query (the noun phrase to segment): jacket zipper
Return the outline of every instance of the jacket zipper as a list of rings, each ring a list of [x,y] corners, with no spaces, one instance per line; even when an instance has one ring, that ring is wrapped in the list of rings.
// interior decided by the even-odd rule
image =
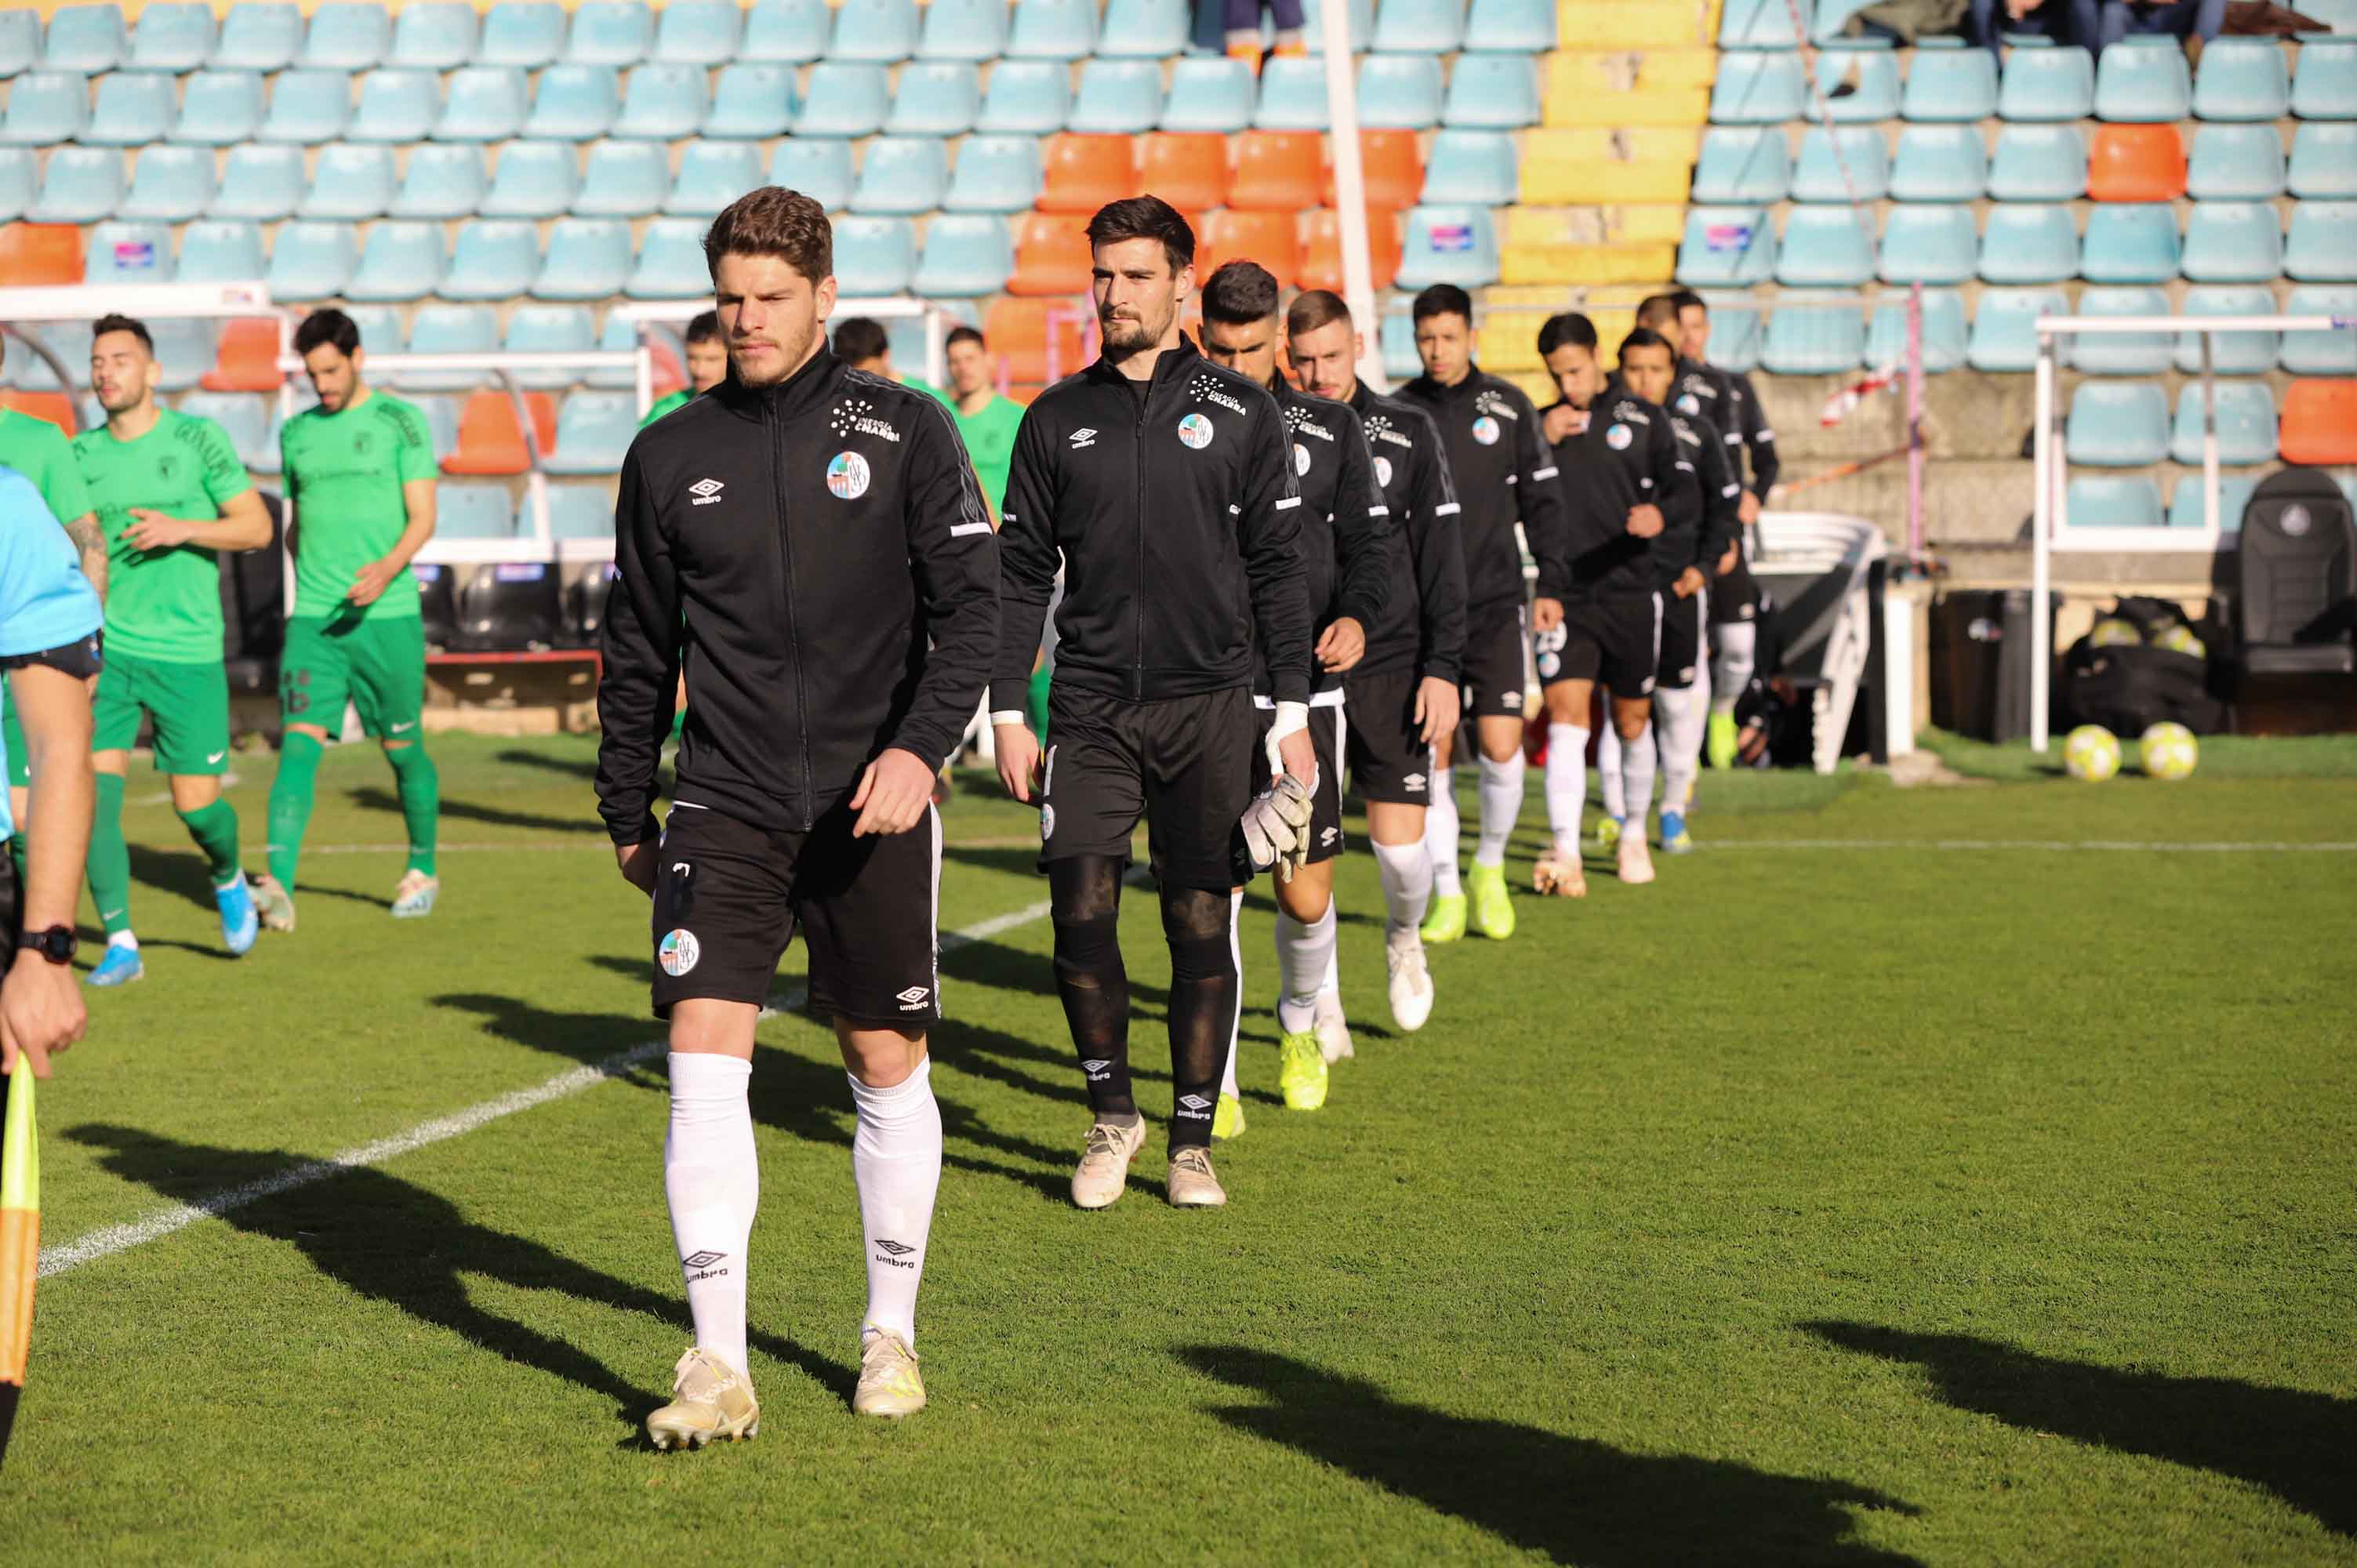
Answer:
[[[764,397],[764,422],[770,433],[772,489],[779,510],[780,567],[795,690],[797,727],[802,776],[802,831],[809,831],[814,823],[814,790],[809,738],[810,717],[799,645],[798,618],[794,606],[792,553],[788,515],[783,431],[771,398]]]
[[[1143,623],[1147,585],[1147,568],[1146,542],[1147,483],[1146,468],[1146,428],[1152,393],[1160,366],[1159,356],[1138,402],[1135,434],[1137,488],[1135,519],[1138,564],[1137,591],[1134,613],[1134,650],[1132,701],[1143,700]]]

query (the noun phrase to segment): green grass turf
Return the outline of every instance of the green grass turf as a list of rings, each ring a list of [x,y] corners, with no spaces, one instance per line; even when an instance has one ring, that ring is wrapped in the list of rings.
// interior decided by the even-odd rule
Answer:
[[[1388,1028],[1372,861],[1342,862],[1343,985],[1361,1047],[1319,1115],[1289,1114],[1275,1100],[1268,898],[1246,912],[1248,1134],[1216,1155],[1233,1206],[1189,1215],[1161,1205],[1158,1136],[1115,1209],[1080,1215],[1062,1197],[1085,1118],[1038,920],[949,955],[936,1077],[949,1150],[920,1323],[932,1408],[897,1426],[846,1414],[862,1292],[845,1088],[828,1036],[793,1015],[764,1024],[754,1086],[765,1199],[752,1261],[760,1438],[706,1455],[653,1455],[635,1435],[688,1337],[659,1173],[665,1101],[657,1064],[459,1137],[271,1197],[42,1283],[30,1385],[0,1487],[0,1561],[46,1563],[1530,1561],[1598,1563],[2357,1563],[2356,1093],[2348,1013],[2353,854],[1967,848],[1974,843],[2290,843],[2357,840],[2357,787],[2343,777],[2268,777],[2255,746],[2230,776],[1898,790],[1876,775],[1706,777],[1693,827],[1705,850],[1629,890],[1595,859],[1584,904],[1518,899],[1520,935],[1435,950],[1439,1011],[1415,1037]],[[403,857],[389,773],[364,749],[329,756],[303,874],[300,931],[226,961],[193,851],[144,772],[131,791],[147,980],[91,999],[91,1032],[44,1090],[46,1236],[52,1245],[397,1132],[647,1042],[645,905],[615,878],[589,804],[590,742],[443,739],[445,892],[430,921],[385,918]],[[969,780],[950,811],[945,930],[1034,904],[1030,817]],[[1166,1112],[1165,984],[1151,898],[1125,908],[1144,1103]],[[245,753],[233,793],[258,865],[269,755]],[[1509,871],[1523,886],[1542,811],[1534,793]]]

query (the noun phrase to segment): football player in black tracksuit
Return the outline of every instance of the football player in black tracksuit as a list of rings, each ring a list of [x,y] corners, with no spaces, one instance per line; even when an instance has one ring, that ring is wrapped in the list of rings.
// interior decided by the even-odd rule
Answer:
[[[1586,794],[1582,774],[1593,685],[1600,683],[1611,690],[1609,720],[1624,742],[1624,780],[1631,802],[1650,802],[1654,768],[1652,746],[1639,744],[1648,723],[1660,656],[1663,608],[1653,542],[1673,526],[1690,526],[1702,515],[1692,468],[1663,411],[1624,392],[1607,394],[1594,326],[1583,314],[1551,317],[1540,330],[1538,346],[1563,396],[1564,412],[1550,410],[1550,421],[1564,433],[1553,450],[1570,521],[1563,555],[1542,555],[1534,616],[1536,660],[1549,722],[1545,789],[1555,842],[1534,872],[1537,891],[1577,897],[1586,892],[1578,849],[1579,811]],[[1653,877],[1643,833],[1621,835],[1618,865],[1623,881],[1642,884]]]
[[[1265,386],[1204,360],[1178,328],[1179,306],[1193,285],[1193,231],[1169,205],[1148,195],[1107,205],[1088,224],[1104,357],[1041,393],[1022,419],[1007,486],[1002,538],[1002,615],[992,703],[1000,775],[1017,799],[1041,798],[1042,865],[1050,881],[1057,983],[1084,1072],[1094,1119],[1071,1187],[1078,1207],[1099,1209],[1116,1200],[1144,1135],[1127,1066],[1128,989],[1116,932],[1120,887],[1138,818],[1147,820],[1173,972],[1168,1011],[1174,1085],[1168,1199],[1182,1208],[1226,1201],[1207,1155],[1220,1081],[1241,998],[1231,893],[1271,848],[1296,854],[1306,845],[1317,764],[1308,725],[1312,615],[1301,554],[1302,507],[1285,418]],[[1059,559],[1065,569],[1046,756],[1024,722],[1023,703]],[[1265,744],[1258,737],[1250,693],[1255,647],[1267,660],[1275,719]],[[1274,788],[1256,800],[1252,757],[1269,757],[1256,779]],[[1255,854],[1240,865],[1240,825]],[[1267,819],[1284,802],[1281,835]]]
[[[1309,844],[1301,868],[1275,881],[1280,1088],[1289,1109],[1316,1111],[1326,1101],[1329,1064],[1355,1053],[1340,999],[1332,861],[1342,849],[1341,779],[1345,731],[1344,675],[1363,655],[1368,629],[1378,624],[1399,549],[1388,505],[1375,486],[1367,440],[1358,417],[1346,407],[1309,398],[1286,382],[1276,371],[1280,288],[1273,274],[1254,262],[1240,259],[1219,267],[1202,285],[1205,357],[1264,384],[1276,400],[1290,434],[1292,460],[1302,499],[1301,548],[1315,628],[1309,720],[1318,770]],[[1232,1041],[1213,1136],[1232,1137],[1244,1128]],[[1264,734],[1275,720],[1266,660],[1255,658],[1254,694]]]
[[[1288,352],[1304,392],[1313,398],[1346,403],[1365,425],[1374,477],[1398,536],[1381,616],[1366,628],[1366,652],[1349,673],[1347,754],[1353,788],[1363,802],[1386,905],[1386,954],[1392,1017],[1404,1033],[1421,1028],[1431,1014],[1435,994],[1420,937],[1432,890],[1434,864],[1425,833],[1435,740],[1456,729],[1460,706],[1460,660],[1464,632],[1465,575],[1458,525],[1461,510],[1437,430],[1421,406],[1372,392],[1357,377],[1365,345],[1342,298],[1328,290],[1297,295],[1286,316]]]
[[[1427,941],[1454,940],[1470,925],[1493,940],[1512,936],[1515,919],[1503,878],[1503,854],[1521,809],[1523,788],[1527,654],[1523,544],[1537,558],[1555,549],[1565,521],[1554,467],[1531,401],[1512,384],[1480,371],[1472,360],[1471,302],[1460,288],[1437,285],[1419,293],[1413,306],[1416,348],[1426,373],[1403,386],[1400,396],[1427,409],[1441,435],[1462,510],[1459,521],[1467,577],[1467,631],[1462,674],[1480,752],[1480,833],[1467,897],[1458,881],[1458,825],[1450,779],[1454,736],[1440,739],[1427,831],[1436,869],[1436,893],[1423,935]]]
[[[928,1083],[927,1028],[938,1017],[935,909],[941,838],[930,787],[978,705],[996,642],[996,552],[989,515],[953,424],[932,398],[846,369],[827,350],[821,327],[834,300],[830,231],[823,208],[801,194],[769,186],[740,199],[715,220],[705,241],[732,371],[722,384],[637,435],[623,465],[616,510],[616,582],[604,634],[597,794],[624,877],[653,898],[654,1011],[669,1020],[671,1108],[664,1179],[697,1340],[676,1368],[675,1399],[647,1423],[659,1447],[752,1436],[759,1417],[746,1368],[746,1251],[759,1185],[747,1093],[756,1021],[793,929],[805,934],[812,1010],[834,1019],[858,1117],[853,1149],[870,1283],[856,1411],[905,1416],[925,1402],[913,1349],[914,1311],[942,1153],[940,1116]],[[669,821],[657,834],[656,769],[683,671],[690,695]]]

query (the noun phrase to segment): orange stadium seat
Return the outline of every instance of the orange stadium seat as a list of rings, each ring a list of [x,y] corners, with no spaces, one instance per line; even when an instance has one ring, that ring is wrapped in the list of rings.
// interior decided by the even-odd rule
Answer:
[[[1339,214],[1331,209],[1319,209],[1304,215],[1304,247],[1297,282],[1302,289],[1327,289],[1340,294],[1344,288]],[[1374,289],[1389,288],[1401,264],[1404,247],[1400,214],[1393,209],[1371,207],[1368,211],[1370,256]]]
[[[0,407],[52,423],[70,436],[78,433],[78,422],[71,398],[62,392],[29,392],[10,390],[0,392]]]
[[[18,223],[0,224],[0,278],[11,286],[80,285],[84,280],[83,236],[81,228],[69,224]]]
[[[1006,284],[1008,294],[1035,296],[1058,296],[1085,294],[1090,290],[1092,257],[1084,232],[1084,220],[1073,214],[1034,212],[1024,215],[1018,225],[1014,272]]]
[[[483,476],[521,474],[530,470],[530,458],[510,394],[503,390],[481,390],[471,394],[463,407],[455,451],[441,464],[446,473]],[[553,399],[545,392],[523,393],[540,452],[544,455],[554,449],[555,418]]]
[[[1037,299],[1001,298],[994,301],[985,311],[984,331],[990,351],[1003,362],[1012,383],[1037,387],[1077,371],[1086,364],[1086,312],[1067,306],[1051,317],[1051,302]]]
[[[1215,134],[1156,133],[1145,138],[1142,188],[1183,209],[1206,210],[1227,205],[1231,179],[1225,135]]]
[[[1197,278],[1205,280],[1225,261],[1239,259],[1254,260],[1274,274],[1280,288],[1292,286],[1299,271],[1300,252],[1296,212],[1258,212],[1227,209],[1214,213],[1198,230]]]
[[[1050,139],[1044,157],[1044,186],[1035,206],[1042,212],[1091,213],[1108,203],[1141,193],[1135,139],[1127,136],[1060,134]]]
[[[1238,137],[1238,162],[1228,201],[1232,206],[1248,209],[1296,213],[1319,205],[1325,175],[1321,135],[1306,131],[1251,131]]]
[[[1406,209],[1418,203],[1426,173],[1416,132],[1399,129],[1372,129],[1360,132],[1361,164],[1366,202],[1372,208]],[[1328,207],[1337,205],[1331,167],[1326,173],[1323,200]]]
[[[2357,379],[2305,379],[2293,381],[2287,390],[2282,405],[2279,441],[2280,455],[2287,462],[2317,466],[2357,465]]]
[[[219,341],[214,367],[201,375],[200,384],[206,391],[277,392],[283,379],[276,366],[280,345],[278,323],[274,319],[241,318],[227,322]]]
[[[2090,198],[2100,202],[2156,202],[2175,200],[2186,194],[2188,155],[2177,126],[2166,124],[2108,124],[2095,127],[2088,172]]]

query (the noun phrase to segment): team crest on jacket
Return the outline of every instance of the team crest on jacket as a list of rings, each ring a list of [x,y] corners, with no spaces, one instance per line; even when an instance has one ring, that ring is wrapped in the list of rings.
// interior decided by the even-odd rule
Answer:
[[[1489,446],[1496,444],[1501,435],[1501,427],[1495,418],[1486,413],[1476,418],[1471,426],[1471,433],[1479,444]]]
[[[1615,423],[1607,429],[1606,435],[1607,444],[1615,451],[1623,451],[1630,447],[1633,440],[1633,433],[1627,424]]]
[[[1378,456],[1373,458],[1373,470],[1379,488],[1387,488],[1392,481],[1393,474],[1392,465],[1388,457]]]
[[[1296,442],[1293,447],[1293,459],[1297,476],[1307,477],[1311,468],[1311,456],[1307,446]]]
[[[1178,424],[1178,433],[1182,442],[1190,448],[1199,450],[1207,446],[1213,437],[1213,429],[1211,420],[1200,413],[1189,413]]]
[[[658,961],[665,973],[674,978],[683,976],[694,969],[700,960],[700,942],[694,934],[683,927],[671,931],[662,938],[658,949]]]
[[[846,450],[835,456],[829,464],[826,473],[826,481],[831,493],[839,499],[855,499],[865,494],[869,488],[870,469],[866,459],[858,453]]]
[[[1684,393],[1680,399],[1677,405],[1682,412],[1689,415],[1698,415],[1700,412],[1700,401],[1692,392]]]

